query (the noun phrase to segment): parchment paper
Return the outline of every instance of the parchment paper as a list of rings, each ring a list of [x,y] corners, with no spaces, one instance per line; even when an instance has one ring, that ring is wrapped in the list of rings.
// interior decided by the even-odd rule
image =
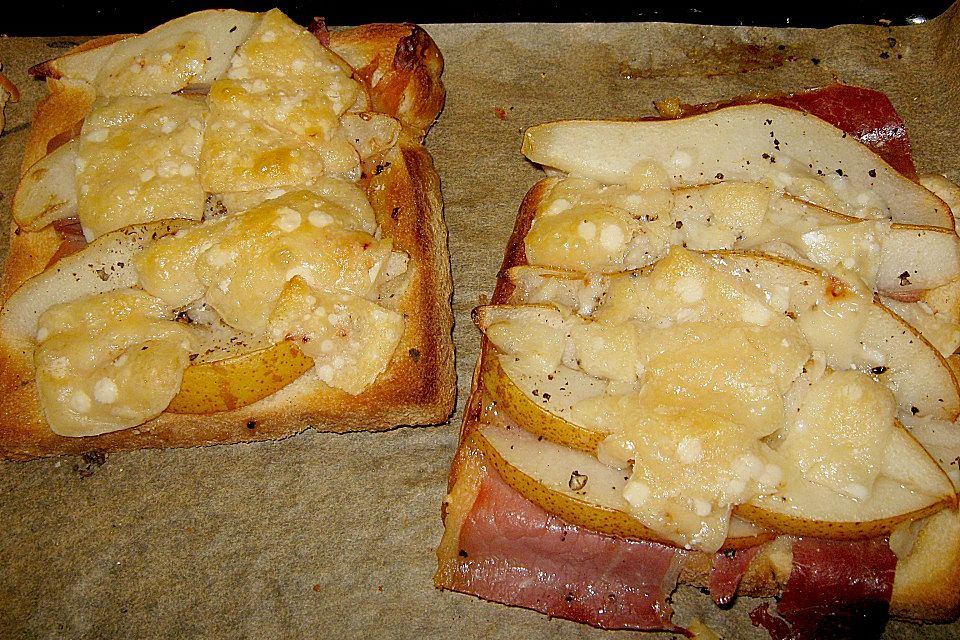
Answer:
[[[688,103],[715,100],[754,90],[798,90],[837,80],[884,90],[907,122],[918,168],[960,179],[960,157],[956,152],[960,107],[960,11],[956,5],[937,20],[909,27],[845,26],[822,30],[715,27],[666,24],[577,24],[425,25],[446,56],[447,106],[427,141],[442,176],[454,276],[459,407],[450,424],[429,428],[401,428],[387,433],[336,435],[307,432],[280,442],[115,454],[106,459],[65,458],[0,464],[0,638],[178,637],[280,638],[284,637],[629,638],[633,632],[607,632],[433,588],[434,551],[441,535],[440,505],[480,339],[468,313],[491,290],[520,199],[542,173],[519,154],[522,130],[529,125],[562,117],[633,117],[653,114],[653,100],[676,95]],[[60,37],[0,39],[0,61],[24,95],[21,103],[7,106],[8,130],[0,140],[1,215],[7,216],[32,109],[45,90],[25,70],[83,38]],[[703,593],[684,588],[674,596],[678,623],[699,615],[726,638],[764,637],[746,618],[757,602],[743,598],[729,611],[718,610]],[[960,624],[922,626],[893,622],[886,631],[889,638],[957,638]]]

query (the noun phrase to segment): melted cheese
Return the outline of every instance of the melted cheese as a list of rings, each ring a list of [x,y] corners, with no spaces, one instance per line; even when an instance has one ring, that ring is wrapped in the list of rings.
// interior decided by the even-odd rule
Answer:
[[[350,293],[330,293],[313,289],[299,276],[286,284],[268,322],[273,340],[293,339],[301,345],[302,350],[314,360],[313,372],[323,383],[355,395],[367,388],[386,369],[403,333],[404,321],[400,314],[383,308],[375,303]]]
[[[864,374],[852,371],[831,372],[811,386],[800,403],[796,421],[778,449],[781,454],[796,462],[807,480],[820,484],[862,502],[870,497],[874,483],[880,473],[884,452],[893,432],[896,403],[891,391]]]
[[[136,263],[143,289],[175,306],[187,305],[202,294],[228,325],[257,334],[265,330],[268,318],[285,284],[298,275],[316,289],[347,292],[360,296],[375,297],[380,274],[391,253],[391,241],[374,239],[371,234],[357,229],[351,212],[309,191],[297,191],[266,202],[244,213],[208,222],[157,242],[139,255]]]
[[[211,114],[201,156],[201,176],[205,189],[213,192],[280,188],[305,184],[325,173],[358,177],[359,155],[349,142],[334,135],[339,127],[339,117],[364,98],[361,86],[352,78],[350,68],[311,35],[276,9],[266,13],[254,33],[238,50],[225,77],[214,83],[209,96]]]
[[[39,323],[42,339],[34,355],[41,405],[50,427],[55,433],[68,436],[94,435],[126,428],[145,422],[161,413],[179,389],[181,378],[194,344],[194,337],[185,325],[171,321],[169,308],[159,300],[135,289],[120,289],[108,293],[90,296],[52,307],[41,316]]]
[[[91,238],[133,224],[171,218],[201,219],[205,197],[197,174],[205,108],[201,102],[180,96],[167,95],[150,97],[120,97],[101,104],[85,119],[79,142],[77,166],[78,215],[85,232]]]

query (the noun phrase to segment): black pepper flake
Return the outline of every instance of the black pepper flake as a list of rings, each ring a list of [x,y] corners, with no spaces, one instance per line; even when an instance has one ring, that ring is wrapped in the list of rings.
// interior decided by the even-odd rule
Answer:
[[[910,410],[912,415],[916,415],[919,413],[919,409],[917,407],[913,406],[912,405]]]
[[[905,271],[898,275],[900,286],[906,286],[911,284],[909,271]]]
[[[881,52],[879,56],[882,59],[889,59],[890,55],[889,52],[883,51],[885,52]]]
[[[877,173],[875,169],[872,169],[868,171],[868,175],[872,178],[876,178],[877,177]]]
[[[246,427],[251,430],[256,428],[257,424],[255,420],[250,420],[246,423]]]
[[[724,178],[724,177],[723,173],[717,173],[715,177],[719,180],[723,180]]]
[[[551,397],[551,394],[547,393],[543,393],[543,395],[542,396],[545,401],[549,401]]]
[[[229,31],[229,33],[232,33],[236,31],[238,27],[235,24]]]
[[[467,550],[461,549],[457,552],[460,557],[467,558],[468,556]]]
[[[886,372],[888,367],[880,365],[882,366],[877,366],[870,369],[871,373],[875,375],[880,375]]]
[[[414,362],[418,362],[422,352],[415,348],[411,348],[408,352],[408,354]]]
[[[683,223],[681,220],[677,220],[675,223],[675,228],[677,229],[681,229],[683,225]]]
[[[396,220],[397,220],[400,212],[400,207],[394,207],[392,210],[391,215],[391,219]]]
[[[839,168],[835,170],[835,171],[838,176],[843,176],[844,174],[842,169],[840,168]]]
[[[811,58],[811,63],[816,66],[817,65],[819,65],[820,61],[820,59],[818,58]]]
[[[579,491],[583,490],[588,480],[588,476],[584,474],[580,474],[576,469],[571,474],[568,483],[569,488],[573,491]]]
[[[723,552],[724,556],[729,559],[732,559],[736,557],[736,550],[732,549],[731,550],[727,550]]]

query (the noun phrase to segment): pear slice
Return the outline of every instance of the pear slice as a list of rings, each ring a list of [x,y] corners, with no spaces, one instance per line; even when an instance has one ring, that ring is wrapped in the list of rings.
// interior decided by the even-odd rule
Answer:
[[[507,483],[527,499],[567,522],[606,534],[648,540],[670,545],[676,544],[647,527],[628,513],[628,504],[622,492],[631,472],[604,465],[591,455],[539,439],[523,430],[486,426],[470,435],[470,443],[479,450]],[[772,538],[769,532],[739,521],[729,529],[732,535],[723,544],[722,551],[754,546]]]
[[[38,329],[37,320],[45,310],[56,304],[76,299],[87,294],[100,293],[137,285],[138,277],[132,258],[154,241],[195,223],[188,220],[165,220],[156,222],[134,225],[103,235],[77,252],[61,259],[48,269],[28,280],[7,300],[0,312],[0,332],[9,338],[32,345]]]
[[[882,360],[873,367],[862,363],[858,367],[875,375],[893,391],[903,410],[953,421],[960,413],[960,388],[947,362],[937,349],[913,327],[878,301],[863,308],[861,318],[835,316],[839,322],[835,328],[851,332],[838,338],[855,346],[859,341],[864,351]],[[718,269],[753,283],[770,298],[786,299],[786,312],[802,317],[829,298],[839,298],[853,294],[840,283],[822,272],[782,258],[747,252],[718,252],[711,254],[711,263]],[[809,338],[814,338],[808,334],[816,325],[812,323],[805,328]],[[853,332],[853,325],[860,323],[859,332]]]
[[[492,349],[485,354],[480,375],[484,387],[501,410],[505,410],[519,426],[537,436],[570,448],[593,453],[609,432],[575,424],[565,416],[574,403],[585,398],[603,393],[605,385],[597,379],[572,369],[562,366],[546,377],[533,377],[522,368],[514,366],[512,374],[508,374],[510,359],[498,354]]]
[[[887,535],[900,523],[925,517],[947,507],[955,507],[957,503],[956,493],[949,477],[918,441],[898,423],[884,452],[880,473],[868,498],[860,501],[805,479],[796,464],[773,452],[769,454],[772,460],[778,460],[783,474],[782,482],[775,493],[758,497],[748,503],[736,506],[733,512],[738,516],[759,525],[785,534],[835,539],[857,539]]]
[[[653,163],[665,172],[675,187],[734,180],[749,182],[771,180],[783,186],[789,194],[859,217],[886,218],[896,222],[954,229],[954,223],[949,207],[930,191],[900,174],[877,155],[843,131],[810,114],[767,104],[751,104],[727,107],[685,118],[656,121],[561,121],[530,127],[525,134],[521,151],[533,162],[567,173],[611,183],[625,184],[636,171]],[[870,204],[861,206],[860,199]]]
[[[960,413],[960,390],[955,377],[943,356],[917,329],[879,302],[866,298],[858,317],[840,318],[839,328],[849,332],[837,339],[853,348],[862,343],[862,350],[880,362],[868,362],[865,355],[859,368],[876,376],[893,391],[903,410],[953,421]],[[762,292],[771,305],[794,317],[801,317],[828,299],[857,295],[840,281],[816,269],[779,257],[753,252],[725,251],[704,254],[715,268],[750,283]],[[534,267],[525,266],[511,268],[506,275],[515,286],[512,301],[535,300],[544,305],[555,293],[564,303],[581,299],[588,280],[582,275]],[[644,270],[603,276],[606,283],[648,271]],[[589,298],[602,295],[602,290],[590,291]]]
[[[253,403],[278,391],[295,380],[314,365],[314,361],[303,353],[293,340],[285,340],[271,346],[217,360],[192,364],[185,369],[179,392],[173,398],[166,410],[172,413],[185,414],[209,414],[237,409]]]
[[[74,139],[59,147],[30,167],[20,180],[13,198],[12,215],[18,226],[29,231],[36,231],[58,220],[77,215],[77,201],[76,169],[78,142]]]

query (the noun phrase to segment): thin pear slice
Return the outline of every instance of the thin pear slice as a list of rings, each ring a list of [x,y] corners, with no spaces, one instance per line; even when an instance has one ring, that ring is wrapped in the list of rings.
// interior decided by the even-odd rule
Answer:
[[[125,79],[130,83],[139,76],[152,75],[132,68],[135,63],[151,62],[158,64],[169,54],[168,62],[185,66],[182,50],[201,49],[205,52],[199,68],[184,69],[181,73],[165,75],[166,83],[161,85],[166,92],[173,92],[189,86],[210,84],[225,72],[236,49],[251,34],[262,14],[216,9],[195,12],[165,23],[143,34],[115,39],[110,43],[105,37],[103,47],[79,47],[60,57],[37,66],[32,70],[35,75],[81,79],[94,84],[100,94],[114,95]]]
[[[940,228],[915,225],[893,224],[881,247],[876,289],[892,295],[922,291],[942,286],[960,276],[960,242],[955,233]]]
[[[219,360],[204,362],[187,367],[178,393],[171,401],[166,411],[181,414],[209,414],[237,409],[249,405],[278,391],[298,378],[314,365],[314,361],[303,353],[293,340],[285,340],[268,347]]]
[[[12,213],[14,219],[19,227],[31,231],[36,231],[58,220],[76,215],[77,207],[76,167],[78,143],[76,138],[59,147],[33,165],[22,177],[13,198]]]
[[[866,147],[841,130],[810,114],[767,104],[736,105],[685,118],[655,121],[559,121],[528,128],[521,151],[532,161],[567,173],[611,183],[626,183],[635,171],[652,163],[661,167],[676,187],[732,180],[755,182],[769,179],[784,185],[789,193],[813,202],[843,202],[842,212],[857,215],[861,209],[857,199],[872,199],[881,216],[897,222],[954,229],[950,208],[930,191],[903,176]]]
[[[151,223],[134,225],[104,235],[77,252],[63,258],[43,272],[26,281],[6,302],[0,312],[0,332],[11,339],[32,344],[37,332],[39,315],[55,304],[69,301],[88,294],[99,293],[137,285],[138,277],[132,258],[154,241],[195,223],[187,220],[165,220]]]
[[[952,421],[960,414],[960,391],[956,379],[944,357],[917,329],[879,302],[867,300],[859,333],[852,333],[846,338],[853,344],[861,343],[864,350],[876,355],[883,363],[879,365],[863,365],[862,369],[876,376],[894,392],[899,404],[904,410]],[[727,251],[704,254],[715,268],[751,283],[761,291],[772,305],[795,317],[803,315],[831,296],[854,295],[851,291],[838,280],[816,269],[779,257],[753,252]],[[588,281],[581,275],[534,267],[522,266],[509,270],[507,276],[515,286],[511,299],[519,301],[531,299],[546,303],[555,292],[562,292],[561,300],[577,300]],[[606,275],[606,283],[618,278],[630,278],[640,271]],[[853,328],[853,318],[847,325]]]
[[[827,262],[838,260],[842,266],[857,272],[863,279],[882,291],[899,294],[938,287],[960,276],[960,240],[952,229],[917,225],[880,223],[883,227],[863,226],[864,221],[759,185],[742,185],[725,181],[719,185],[700,186],[674,190],[673,218],[681,223],[680,231],[686,236],[689,247],[697,250],[738,249],[754,249],[779,254],[777,240],[785,242],[804,259],[829,271],[833,266]],[[761,220],[750,200],[736,197],[740,191],[748,190],[752,187],[754,192],[767,193],[767,209]],[[709,233],[697,234],[695,229],[707,229],[719,223],[729,230],[729,239]],[[829,255],[820,255],[815,251],[824,240],[828,241]]]
[[[778,459],[784,478],[775,493],[759,497],[733,509],[738,516],[759,525],[785,534],[835,539],[856,539],[887,535],[902,522],[921,518],[956,505],[957,497],[949,477],[918,441],[898,423],[884,454],[880,475],[875,482],[871,495],[865,500],[859,501],[804,479],[797,465],[782,457],[771,453],[771,459]]]
[[[582,399],[603,393],[605,385],[597,379],[566,367],[562,367],[546,378],[530,376],[521,368],[515,368],[512,375],[508,374],[510,360],[490,349],[485,355],[480,376],[484,387],[500,409],[506,411],[519,426],[537,436],[573,449],[593,453],[609,432],[575,424],[565,416],[573,404]]]
[[[899,300],[887,297],[881,297],[880,302],[912,326],[938,350],[942,356],[947,357],[954,353],[960,346],[960,325],[944,315],[940,314],[935,314],[929,306],[921,304],[903,302]]]
[[[878,355],[883,362],[877,366],[863,366],[864,370],[875,375],[892,390],[902,408],[941,419],[954,420],[960,413],[960,389],[949,366],[940,352],[913,327],[879,302],[874,301],[865,309],[859,334],[847,338],[860,343],[865,350]],[[751,282],[769,297],[786,298],[786,312],[801,316],[829,296],[846,295],[842,284],[820,271],[780,258],[748,252],[717,252],[709,259],[716,268]]]
[[[566,521],[605,534],[649,540],[671,545],[675,544],[644,525],[628,513],[628,504],[623,496],[623,489],[631,473],[602,464],[592,456],[538,438],[520,429],[486,426],[471,435],[471,444],[480,450],[504,480],[527,499]],[[721,549],[729,550],[753,546],[770,539],[769,533],[742,523],[730,527],[737,537],[728,537]]]

